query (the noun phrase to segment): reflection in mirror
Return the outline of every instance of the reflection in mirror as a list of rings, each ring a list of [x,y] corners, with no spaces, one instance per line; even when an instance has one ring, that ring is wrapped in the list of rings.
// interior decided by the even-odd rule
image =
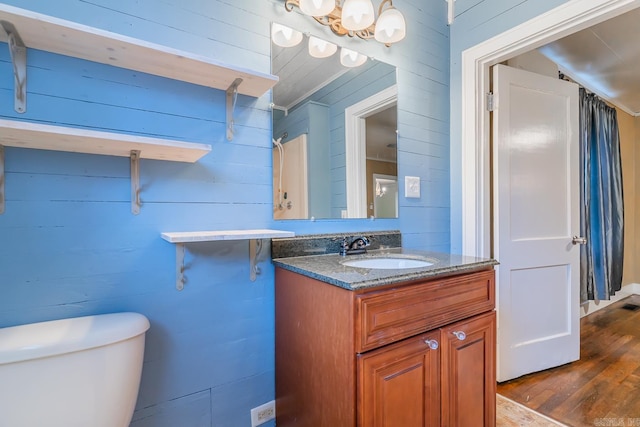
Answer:
[[[341,63],[340,49],[315,38],[304,37],[296,46],[282,47],[272,42],[272,73],[279,76],[279,81],[273,89],[273,181],[274,219],[364,218],[368,217],[397,218],[397,173],[396,158],[397,136],[397,100],[395,67],[376,60],[368,59],[359,66],[347,67]],[[350,60],[342,60],[349,66],[361,61],[355,55],[349,54]],[[386,191],[376,199],[376,182]],[[379,176],[380,181],[374,180],[374,175]],[[285,34],[295,34],[285,30]]]
[[[375,218],[396,218],[398,209],[398,198],[397,175],[389,175],[373,174],[373,193],[371,197],[373,208]]]
[[[384,109],[365,119],[367,136],[366,149],[367,204],[368,208],[368,215],[377,218],[396,218],[398,213],[397,156],[397,145],[395,141],[397,109],[395,105]]]

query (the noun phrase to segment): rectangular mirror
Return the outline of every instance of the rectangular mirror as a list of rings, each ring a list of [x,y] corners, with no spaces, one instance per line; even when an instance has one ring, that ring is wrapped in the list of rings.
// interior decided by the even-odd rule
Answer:
[[[275,43],[283,44],[276,34],[277,23],[272,26],[272,73],[280,78],[273,90],[273,183],[274,219],[368,218],[398,218],[397,154],[397,95],[395,67],[377,60],[365,58],[361,65],[348,67],[359,60],[356,53],[343,53],[340,47],[328,57],[321,58],[315,57],[334,49],[321,40],[304,36],[295,46],[283,47]]]

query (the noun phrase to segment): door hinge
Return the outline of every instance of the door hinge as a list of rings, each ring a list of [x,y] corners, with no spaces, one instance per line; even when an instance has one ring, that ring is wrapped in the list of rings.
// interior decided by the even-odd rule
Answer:
[[[486,96],[486,105],[487,111],[494,111],[496,106],[495,103],[494,95],[492,92],[488,92]]]

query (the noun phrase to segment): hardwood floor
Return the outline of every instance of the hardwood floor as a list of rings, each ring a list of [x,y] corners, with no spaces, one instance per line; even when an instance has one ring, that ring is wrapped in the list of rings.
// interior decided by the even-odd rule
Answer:
[[[640,296],[633,295],[593,313],[581,319],[581,359],[570,364],[521,377],[498,385],[497,393],[560,422],[572,427],[593,426],[640,426]]]

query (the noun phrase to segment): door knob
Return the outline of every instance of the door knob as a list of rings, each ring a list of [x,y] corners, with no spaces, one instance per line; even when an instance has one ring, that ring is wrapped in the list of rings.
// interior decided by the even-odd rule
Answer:
[[[455,331],[453,332],[452,332],[455,337],[461,341],[465,340],[466,339],[466,335],[465,332],[461,331]]]
[[[428,345],[430,349],[434,350],[438,349],[439,345],[438,341],[434,339],[430,340],[425,340],[425,344],[427,344]]]
[[[587,243],[587,239],[584,237],[579,237],[576,235],[574,235],[572,239],[572,241],[573,245],[580,244],[585,244]]]

